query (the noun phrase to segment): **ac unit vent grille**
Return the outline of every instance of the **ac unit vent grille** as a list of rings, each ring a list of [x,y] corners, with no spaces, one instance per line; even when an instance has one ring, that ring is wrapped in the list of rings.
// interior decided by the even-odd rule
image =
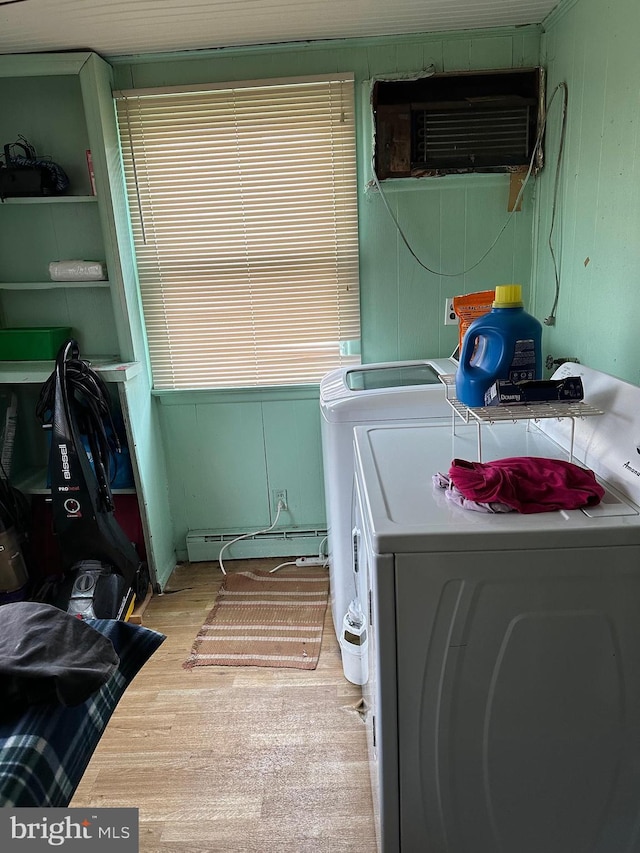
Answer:
[[[431,76],[418,75],[415,79],[379,80],[374,83],[371,101],[375,120],[374,163],[377,178],[381,180],[408,177],[420,178],[463,173],[503,173],[526,170],[532,162],[536,173],[543,167],[542,145],[536,146],[544,113],[545,74],[543,67],[524,69],[519,68],[466,72],[437,73]]]
[[[522,164],[531,157],[530,128],[531,124],[530,107],[525,105],[520,107],[469,108],[452,110],[428,109],[414,111],[414,139],[413,166],[431,169],[445,168],[496,167]]]

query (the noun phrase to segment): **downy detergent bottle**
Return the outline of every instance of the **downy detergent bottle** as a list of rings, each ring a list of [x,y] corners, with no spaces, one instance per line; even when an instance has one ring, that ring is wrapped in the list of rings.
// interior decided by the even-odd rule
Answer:
[[[463,339],[456,377],[456,393],[458,400],[470,408],[485,406],[485,393],[496,380],[519,381],[542,379],[542,364],[541,347],[542,327],[540,322],[524,310],[521,284],[497,285],[491,311],[471,323]]]

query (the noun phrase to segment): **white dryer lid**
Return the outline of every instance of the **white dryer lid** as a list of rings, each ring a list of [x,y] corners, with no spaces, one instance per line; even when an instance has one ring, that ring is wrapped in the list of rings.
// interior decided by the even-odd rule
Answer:
[[[611,490],[606,498],[610,511],[590,518],[581,510],[534,513],[485,514],[458,507],[447,500],[443,490],[433,485],[432,478],[437,472],[447,473],[453,458],[477,460],[477,427],[471,424],[457,426],[454,434],[450,425],[384,425],[355,427],[356,472],[364,502],[364,513],[374,550],[379,553],[492,550],[640,544],[640,516],[637,509]],[[525,422],[483,425],[482,444],[483,461],[516,456],[532,456],[568,459],[566,451],[535,427],[528,428]]]

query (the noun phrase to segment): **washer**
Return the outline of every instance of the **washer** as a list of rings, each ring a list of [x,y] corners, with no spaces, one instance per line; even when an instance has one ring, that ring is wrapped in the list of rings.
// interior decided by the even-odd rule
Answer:
[[[369,640],[368,680],[364,687],[372,784],[379,848],[385,853],[413,853],[426,850],[453,853],[604,853],[610,851],[640,852],[640,773],[640,450],[640,388],[576,364],[562,366],[554,378],[581,375],[587,403],[605,414],[586,417],[482,425],[482,461],[521,455],[575,460],[594,470],[607,494],[594,508],[527,514],[485,514],[454,506],[432,482],[432,474],[447,472],[453,458],[477,460],[478,438],[475,425],[383,425],[355,427],[356,496],[354,522],[360,575],[366,579]]]
[[[339,640],[344,617],[352,600],[357,597],[352,557],[353,460],[353,430],[356,425],[451,418],[451,410],[445,399],[444,387],[438,376],[455,372],[457,364],[451,358],[377,363],[337,369],[327,374],[320,382],[321,427],[329,561],[332,616],[336,635]]]

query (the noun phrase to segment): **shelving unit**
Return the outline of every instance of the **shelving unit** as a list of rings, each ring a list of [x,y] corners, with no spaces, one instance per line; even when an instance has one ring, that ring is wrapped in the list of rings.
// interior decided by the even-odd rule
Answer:
[[[47,290],[109,288],[111,283],[107,280],[89,281],[69,281],[37,280],[4,281],[0,279],[0,290],[30,291],[35,290]],[[35,206],[49,211],[51,205],[70,205],[87,204],[98,205],[98,199],[97,195],[80,195],[71,193],[67,195],[28,197],[7,198],[1,203],[10,207],[28,205],[32,213]]]
[[[498,406],[470,408],[455,397],[455,374],[445,374],[438,377],[445,387],[446,400],[452,409],[452,427],[455,434],[456,416],[466,424],[475,423],[477,427],[478,453],[478,461],[482,461],[482,425],[490,425],[501,422],[514,422],[523,420],[535,422],[544,419],[571,419],[571,434],[569,454],[569,461],[573,461],[574,431],[576,419],[605,414],[602,410],[583,401],[573,402],[548,402],[531,405],[520,404],[509,406],[502,405]]]
[[[165,466],[158,420],[151,397],[151,379],[147,354],[112,94],[112,69],[103,59],[88,51],[0,57],[0,138],[4,145],[24,136],[42,157],[47,156],[60,165],[69,177],[69,191],[62,195],[4,199],[0,204],[0,326],[12,328],[68,326],[79,345],[80,357],[88,361],[110,387],[115,408],[120,410],[132,463],[135,489],[114,490],[114,494],[136,495],[125,499],[128,507],[137,505],[142,534],[137,540],[144,546],[154,588],[162,588],[175,565]],[[0,362],[0,385],[15,392],[18,402],[18,423],[10,480],[40,507],[48,493],[45,470],[48,453],[46,437],[34,414],[40,388],[54,370],[53,360],[42,361]],[[109,281],[65,282],[49,281],[49,262],[82,258],[106,263]],[[93,173],[89,174],[86,153],[91,150]]]

